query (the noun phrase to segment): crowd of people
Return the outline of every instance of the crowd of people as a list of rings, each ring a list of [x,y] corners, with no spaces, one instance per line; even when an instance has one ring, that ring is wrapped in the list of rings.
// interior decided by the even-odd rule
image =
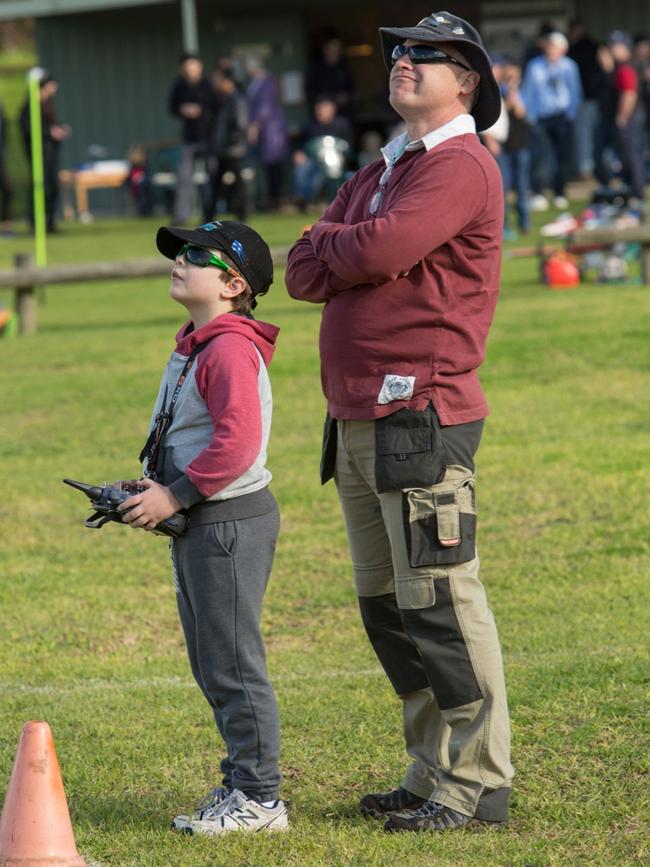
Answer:
[[[495,125],[483,133],[482,140],[497,160],[506,192],[512,191],[518,231],[525,234],[530,227],[530,211],[568,208],[567,183],[574,178],[596,181],[605,187],[617,177],[635,206],[643,203],[650,143],[650,36],[629,34],[615,29],[601,45],[589,35],[581,22],[573,19],[566,35],[549,24],[542,25],[537,40],[518,57],[494,53],[491,59],[502,97],[502,114]],[[220,202],[243,220],[252,204],[274,209],[288,199],[302,209],[320,198],[329,202],[350,170],[366,164],[366,144],[352,120],[353,81],[339,39],[325,41],[320,58],[308,67],[305,84],[310,120],[298,134],[291,135],[275,78],[259,61],[247,64],[248,83],[245,87],[235,78],[230,61],[222,58],[208,78],[198,57],[185,55],[171,94],[170,109],[183,121],[183,142],[173,217],[180,222],[187,221],[192,171],[198,154],[204,154],[210,179],[202,202],[205,221],[212,219]],[[262,198],[252,199],[242,178],[246,166],[258,168],[263,176]],[[506,206],[504,233],[507,238],[516,234]],[[327,137],[332,144],[329,153],[323,153],[321,142]],[[370,158],[376,158],[381,140],[372,144]],[[329,179],[327,165],[337,165]],[[228,95],[224,94],[223,81],[227,81]]]
[[[497,54],[492,56],[494,73],[502,93],[502,111],[497,123],[483,133],[483,141],[499,163],[506,192],[513,192],[519,232],[526,233],[530,225],[530,211],[544,211],[552,204],[562,210],[568,207],[567,184],[571,178],[594,180],[606,188],[616,177],[633,207],[642,207],[648,174],[647,163],[650,140],[650,36],[639,35],[634,38],[620,30],[612,31],[603,45],[591,38],[580,21],[573,20],[567,36],[547,24],[542,27],[535,45],[521,58]],[[507,238],[515,235],[506,206],[504,233]]]
[[[172,210],[175,224],[186,223],[197,208],[207,223],[225,209],[244,222],[251,209],[274,210],[287,202],[305,211],[312,203],[329,201],[353,170],[380,156],[379,148],[396,130],[363,130],[355,126],[352,107],[354,83],[341,41],[333,37],[323,43],[320,54],[306,69],[304,89],[309,118],[301,130],[290,129],[277,79],[259,59],[250,59],[242,70],[229,57],[220,58],[208,72],[198,54],[184,53],[169,93],[167,109],[180,122]],[[566,35],[547,23],[541,26],[537,40],[518,56],[494,53],[490,57],[503,100],[499,121],[481,135],[484,144],[495,157],[516,212],[516,227],[506,208],[504,231],[505,238],[529,231],[531,211],[568,207],[567,182],[578,177],[606,186],[617,177],[635,206],[643,203],[650,146],[650,36],[613,31],[603,44],[590,37],[580,20],[573,20]],[[41,82],[47,229],[55,232],[60,144],[70,135],[70,128],[57,120],[53,99],[59,85],[49,74]],[[154,207],[153,171],[146,148],[131,150],[128,185],[141,215],[151,214]],[[4,162],[6,120],[0,105],[0,233],[11,231],[12,184]],[[27,102],[18,116],[26,155],[30,159],[30,123]],[[28,218],[32,220],[31,191]],[[203,182],[197,185],[197,171]]]
[[[181,121],[181,139],[173,214],[176,223],[188,222],[193,210],[195,190],[194,177],[198,160],[205,168],[208,178],[201,192],[201,209],[205,223],[212,220],[221,202],[243,222],[252,206],[274,210],[289,197],[302,208],[313,201],[327,188],[329,195],[336,190],[326,180],[342,180],[352,153],[353,128],[346,115],[352,96],[352,80],[340,41],[333,39],[324,44],[321,57],[311,65],[306,76],[305,89],[310,117],[304,128],[292,136],[276,78],[258,58],[246,62],[246,83],[237,75],[229,58],[220,58],[207,75],[201,57],[187,52],[181,56],[179,73],[171,88],[168,110]],[[318,143],[327,136],[331,140],[337,170],[333,173],[331,154],[324,155]],[[287,197],[288,166],[292,168],[292,191]],[[256,169],[258,177],[256,188],[251,189],[246,180],[254,176]]]

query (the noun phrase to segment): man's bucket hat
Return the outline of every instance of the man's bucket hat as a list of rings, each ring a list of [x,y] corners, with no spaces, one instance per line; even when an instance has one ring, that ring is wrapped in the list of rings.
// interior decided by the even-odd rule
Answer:
[[[480,75],[479,93],[475,104],[471,111],[476,121],[477,131],[485,130],[496,122],[501,112],[501,99],[499,87],[493,75],[490,60],[478,31],[465,20],[447,12],[433,12],[414,26],[408,27],[380,27],[383,57],[387,68],[391,69],[391,55],[394,47],[408,39],[429,43],[443,42],[455,44],[472,69]]]
[[[161,227],[157,232],[156,243],[159,251],[168,258],[175,259],[184,244],[188,243],[207,248],[217,248],[228,254],[235,264],[236,269],[241,273],[250,286],[255,296],[266,294],[273,280],[273,263],[269,247],[257,232],[250,227],[240,222],[223,220],[206,223],[195,229],[188,229],[173,227]]]

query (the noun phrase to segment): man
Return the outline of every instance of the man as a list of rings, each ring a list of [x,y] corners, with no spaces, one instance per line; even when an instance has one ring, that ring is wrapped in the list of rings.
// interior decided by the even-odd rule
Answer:
[[[208,160],[209,172],[209,192],[205,199],[204,222],[211,222],[214,218],[218,200],[222,192],[226,193],[228,204],[240,222],[245,222],[248,208],[246,184],[243,175],[243,164],[248,148],[247,138],[248,128],[248,106],[246,98],[239,88],[232,69],[216,67],[213,71],[211,79],[216,96],[219,101],[219,109],[212,133],[211,144],[212,154]],[[232,179],[230,185],[225,183],[229,174]]]
[[[627,33],[617,30],[610,33],[607,41],[611,66],[603,92],[602,110],[603,120],[603,133],[602,150],[613,144],[621,160],[623,177],[629,187],[630,193],[640,204],[644,198],[646,176],[644,158],[644,131],[645,113],[639,90],[639,76],[631,63],[632,39]],[[604,184],[609,183],[611,172],[602,157],[596,171],[597,179]]]
[[[543,193],[546,179],[541,169],[551,163],[555,207],[565,209],[569,204],[564,193],[572,158],[573,127],[582,99],[582,88],[577,64],[567,56],[568,41],[562,33],[552,32],[544,40],[544,54],[530,61],[525,72],[521,93],[529,122],[533,125],[535,144],[533,155],[533,190],[535,194],[531,203],[532,210],[546,210],[548,203]]]
[[[349,120],[338,112],[337,105],[333,98],[322,94],[317,99],[314,106],[313,117],[301,133],[299,146],[293,155],[293,172],[294,192],[299,209],[304,210],[324,191],[329,200],[343,180],[353,139],[353,130]]]
[[[42,150],[46,229],[49,234],[57,231],[56,221],[59,195],[59,156],[62,143],[70,137],[72,130],[67,124],[60,123],[57,116],[54,100],[59,88],[59,82],[48,73],[44,71],[39,84],[39,94],[41,113]],[[31,165],[32,160],[31,119],[29,98],[26,98],[19,115],[19,124],[26,156]],[[34,227],[34,200],[33,179],[31,176],[27,212],[30,225]]]
[[[210,83],[204,75],[203,63],[197,55],[190,53],[183,53],[180,58],[180,73],[174,82],[169,97],[169,112],[182,121],[182,140],[176,182],[176,191],[174,205],[174,221],[177,225],[188,222],[192,215],[194,195],[194,185],[193,181],[194,165],[197,157],[206,154],[208,147],[207,143],[212,127],[216,105],[216,100]]]
[[[497,164],[475,134],[496,122],[502,101],[479,35],[469,23],[447,12],[433,13],[413,27],[381,28],[382,50],[390,72],[390,102],[406,123],[407,132],[383,148],[383,160],[370,163],[344,184],[322,218],[292,247],[285,278],[292,297],[325,304],[320,337],[322,380],[329,411],[325,429],[322,479],[335,478],[347,527],[362,618],[373,647],[403,706],[406,749],[413,761],[397,790],[364,796],[359,807],[364,814],[386,819],[386,830],[437,831],[486,822],[505,823],[513,771],[509,759],[509,724],[499,640],[479,577],[475,541],[474,457],[488,410],[477,377],[498,294],[503,216],[502,186]]]
[[[575,127],[576,162],[579,173],[585,179],[591,179],[595,166],[595,144],[596,134],[600,120],[600,109],[599,100],[603,83],[603,73],[598,61],[598,43],[589,36],[582,21],[574,18],[570,24],[569,36],[570,44],[568,55],[578,66],[583,94],[583,99],[580,106]]]
[[[0,206],[0,236],[7,236],[12,234],[11,217],[11,203],[13,196],[13,189],[12,184],[6,169],[5,158],[7,139],[7,128],[4,110],[2,103],[0,103],[0,196],[2,203]]]
[[[354,89],[354,85],[342,42],[336,38],[329,38],[322,45],[320,57],[311,63],[307,72],[305,90],[310,107],[314,108],[319,98],[325,95],[333,98],[340,113],[345,116],[349,115],[350,106]]]

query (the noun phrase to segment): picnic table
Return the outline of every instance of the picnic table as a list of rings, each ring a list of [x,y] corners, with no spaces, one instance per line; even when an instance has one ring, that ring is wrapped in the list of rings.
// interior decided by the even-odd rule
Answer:
[[[129,173],[129,165],[122,161],[106,161],[103,165],[101,161],[93,166],[75,170],[63,169],[59,171],[59,180],[63,193],[63,212],[65,220],[73,220],[76,212],[80,221],[87,222],[92,221],[92,214],[89,209],[88,194],[89,189],[114,189],[123,187]]]

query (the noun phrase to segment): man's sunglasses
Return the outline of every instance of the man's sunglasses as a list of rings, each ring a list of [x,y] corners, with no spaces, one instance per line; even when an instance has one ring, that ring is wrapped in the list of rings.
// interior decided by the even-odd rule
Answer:
[[[464,70],[472,71],[469,67],[453,57],[429,45],[423,44],[419,44],[408,46],[401,44],[397,44],[393,50],[391,56],[391,67],[399,60],[407,54],[412,63],[417,64],[438,64],[449,63],[461,66]]]
[[[177,255],[183,255],[187,263],[200,267],[214,266],[225,271],[234,277],[240,277],[242,276],[223,260],[214,254],[208,249],[191,244],[185,244],[181,249]]]

